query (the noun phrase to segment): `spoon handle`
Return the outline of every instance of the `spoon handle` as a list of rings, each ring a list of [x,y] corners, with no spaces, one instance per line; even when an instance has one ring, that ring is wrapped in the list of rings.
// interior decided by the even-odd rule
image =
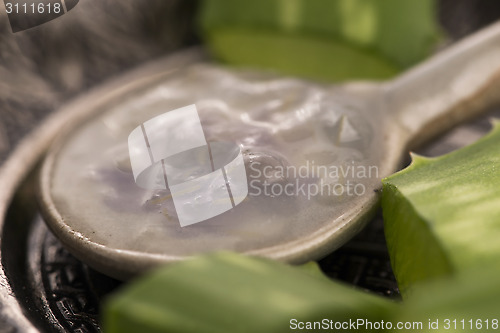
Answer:
[[[426,140],[450,128],[459,122],[471,117],[500,101],[500,21],[470,36],[431,58],[427,61],[386,84],[385,90],[390,117],[400,126],[404,129],[406,146],[410,149],[422,143]]]

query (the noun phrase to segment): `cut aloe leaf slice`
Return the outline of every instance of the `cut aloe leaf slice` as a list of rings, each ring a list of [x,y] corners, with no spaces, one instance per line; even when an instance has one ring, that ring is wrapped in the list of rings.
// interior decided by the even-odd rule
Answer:
[[[254,258],[231,253],[217,253],[165,267],[127,286],[109,299],[104,312],[104,328],[107,333],[149,332],[289,332],[294,325],[302,325],[298,322],[321,321],[325,318],[340,321],[356,318],[366,318],[374,321],[386,319],[396,306],[392,301],[331,281],[320,273],[318,269],[310,266],[301,269],[265,259]]]
[[[306,71],[306,76],[316,78],[311,73],[311,67],[319,67],[312,72],[324,79],[323,71],[335,72],[340,71],[343,75],[327,75],[326,79],[337,81],[349,78],[342,72],[350,70],[354,78],[366,78],[383,79],[421,60],[431,52],[441,36],[435,15],[436,0],[408,1],[391,0],[383,1],[361,0],[314,0],[259,0],[255,1],[235,0],[205,0],[200,11],[199,24],[211,50],[220,59],[230,63],[265,68],[275,68],[286,74],[301,75]],[[312,43],[306,43],[303,39],[311,39]],[[385,71],[389,63],[391,71]]]
[[[429,159],[414,155],[412,164],[406,169],[383,180],[383,188],[382,203],[384,214],[386,236],[394,272],[403,295],[408,294],[412,286],[419,282],[485,265],[500,258],[500,168],[500,127],[497,121],[491,133],[469,146],[441,157]]]
[[[207,36],[212,52],[221,60],[226,63],[237,66],[246,67],[251,66],[284,74],[325,81],[342,81],[350,79],[361,79],[369,77],[375,79],[386,79],[392,77],[399,72],[401,68],[385,58],[374,52],[361,49],[342,41],[319,37],[245,28],[215,29]]]
[[[500,306],[500,290],[498,280],[500,272],[500,261],[496,264],[467,271],[455,276],[441,279],[417,287],[411,298],[406,301],[403,307],[399,308],[401,314],[392,322],[422,323],[422,328],[413,327],[413,331],[424,332],[498,332],[500,328],[500,318],[498,310]]]

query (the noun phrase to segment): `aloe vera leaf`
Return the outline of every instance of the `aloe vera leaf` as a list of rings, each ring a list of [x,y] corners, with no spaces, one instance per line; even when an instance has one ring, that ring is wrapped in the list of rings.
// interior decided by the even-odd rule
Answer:
[[[497,122],[490,133],[472,145],[443,156],[430,159],[414,155],[412,164],[407,168],[383,180],[382,204],[385,223],[385,230],[392,266],[403,295],[407,295],[414,284],[446,275],[457,274],[470,268],[488,264],[500,258],[500,168],[500,127]]]
[[[500,306],[500,291],[498,279],[500,271],[500,261],[495,264],[468,270],[452,277],[441,278],[416,287],[412,296],[405,301],[404,305],[398,309],[400,313],[394,317],[393,322],[422,322],[423,326],[418,332],[498,332],[500,328],[500,316],[498,310]],[[429,328],[429,320],[434,324]]]
[[[365,318],[373,320],[386,319],[396,306],[392,301],[334,282],[319,274],[317,268],[312,271],[301,269],[265,259],[249,257],[233,253],[223,252],[200,257],[160,269],[128,285],[109,299],[104,309],[104,328],[107,333],[149,332],[290,332],[290,319],[301,321],[320,321],[325,318],[339,321],[355,318]]]
[[[277,66],[284,60],[294,64],[286,68],[302,67],[309,64],[306,60],[319,63],[318,74],[327,67],[341,67],[345,66],[351,70],[355,78],[386,78],[387,76],[374,75],[371,71],[365,72],[366,65],[361,64],[364,59],[374,57],[376,63],[382,59],[395,69],[399,70],[416,63],[428,55],[441,36],[435,17],[436,0],[410,1],[388,0],[383,1],[363,0],[260,0],[251,2],[243,0],[205,0],[202,4],[199,20],[203,36],[207,39],[209,47],[218,58],[233,64],[262,67],[262,60],[252,61],[257,52],[265,52],[267,60],[265,68]],[[293,53],[280,52],[280,47],[272,48],[279,52],[266,52],[268,44],[262,43],[259,38],[247,38],[248,31],[263,34],[268,33],[286,35],[289,43],[295,40],[290,37],[299,36]],[[306,55],[312,50],[313,55],[322,54],[313,46],[301,41],[306,38],[319,39],[332,47],[319,49],[325,54],[317,60]],[[245,52],[237,52],[238,48],[252,51],[252,58]],[[346,76],[331,76],[330,80],[344,80]],[[365,53],[364,56],[348,57],[350,53]],[[294,71],[282,71],[286,74],[301,75]],[[280,45],[280,39],[273,38],[276,42]],[[228,39],[227,34],[231,34],[232,38]],[[348,52],[343,49],[353,48]],[[355,65],[362,65],[359,69]],[[335,52],[340,48],[341,52]]]
[[[251,65],[262,69],[271,70],[279,73],[324,81],[339,81],[351,79],[362,79],[368,77],[376,79],[385,79],[394,76],[399,70],[397,66],[375,53],[353,47],[345,43],[319,37],[315,37],[271,31],[254,30],[246,28],[233,28],[231,29],[217,29],[207,36],[212,51],[223,61],[232,65],[245,67]]]

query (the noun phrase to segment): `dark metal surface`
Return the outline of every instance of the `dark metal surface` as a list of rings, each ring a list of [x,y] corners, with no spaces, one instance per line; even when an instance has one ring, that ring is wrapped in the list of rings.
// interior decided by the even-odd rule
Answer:
[[[120,282],[92,270],[68,253],[47,228],[45,224],[38,214],[34,194],[34,177],[30,177],[19,189],[18,195],[12,204],[7,216],[4,235],[9,241],[3,243],[6,248],[4,252],[9,254],[2,259],[12,291],[22,302],[26,316],[40,331],[55,332],[99,332],[99,307],[101,298],[118,286]]]
[[[379,213],[374,220],[369,223],[365,229],[349,242],[339,249],[325,258],[319,261],[320,266],[325,274],[332,278],[351,284],[366,290],[388,297],[398,299],[400,298],[398,286],[391,268],[388,251],[386,245],[381,214]]]
[[[99,332],[99,305],[101,298],[120,284],[118,281],[93,271],[72,256],[63,248],[58,240],[47,230],[43,221],[37,219],[37,229],[43,239],[41,246],[41,251],[39,268],[44,292],[50,309],[61,326],[73,332]],[[37,249],[32,252],[37,253]]]

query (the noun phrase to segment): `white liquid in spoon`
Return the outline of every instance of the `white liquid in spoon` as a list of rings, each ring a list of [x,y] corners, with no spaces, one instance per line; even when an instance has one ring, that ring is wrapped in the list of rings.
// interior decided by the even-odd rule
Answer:
[[[367,99],[354,99],[338,88],[326,87],[292,79],[276,79],[249,73],[235,73],[205,65],[194,65],[176,72],[161,83],[127,98],[84,125],[69,138],[58,155],[52,175],[52,194],[55,205],[67,225],[82,236],[95,242],[115,249],[182,256],[219,249],[251,251],[286,243],[316,231],[332,221],[340,221],[348,203],[377,186],[378,178],[374,149],[379,136],[370,125],[372,114]],[[168,190],[145,190],[137,186],[133,177],[128,154],[127,137],[134,128],[152,117],[191,104],[196,104],[207,141],[230,141],[239,145],[244,156],[249,190],[247,198],[234,208],[213,218],[184,228],[179,225],[175,208]],[[211,200],[208,192],[191,200]]]

